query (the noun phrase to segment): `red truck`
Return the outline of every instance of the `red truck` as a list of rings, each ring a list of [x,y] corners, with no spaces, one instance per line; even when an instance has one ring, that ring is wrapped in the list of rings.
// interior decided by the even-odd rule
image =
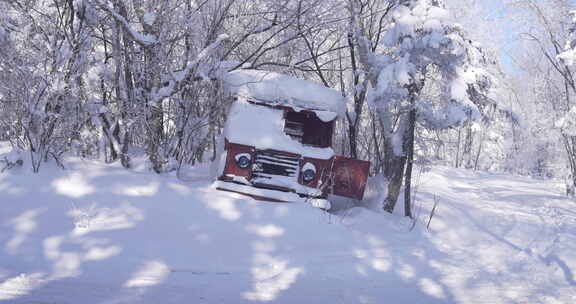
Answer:
[[[224,150],[220,158],[219,172],[216,187],[221,190],[230,191],[248,195],[256,199],[275,201],[292,201],[304,198],[310,198],[316,201],[326,200],[329,194],[362,200],[370,166],[369,162],[336,155],[331,147],[336,118],[345,113],[345,99],[336,91],[311,82],[276,73],[252,70],[240,70],[228,73],[224,79],[224,85],[235,98],[229,110],[224,133]],[[319,207],[328,209],[329,203]]]

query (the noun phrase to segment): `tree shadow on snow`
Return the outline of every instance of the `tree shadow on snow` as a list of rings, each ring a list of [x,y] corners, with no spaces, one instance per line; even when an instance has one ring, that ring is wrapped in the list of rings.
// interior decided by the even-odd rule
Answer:
[[[27,186],[40,188],[32,194],[9,195],[12,206],[3,210],[0,219],[7,224],[0,235],[0,298],[3,290],[12,290],[11,303],[45,302],[50,303],[250,303],[259,302],[282,303],[452,303],[469,301],[459,288],[474,283],[474,277],[460,274],[457,269],[469,266],[466,257],[457,257],[452,248],[445,248],[434,233],[427,232],[421,224],[411,231],[411,222],[395,215],[379,214],[356,207],[348,208],[341,215],[333,215],[301,203],[280,203],[260,202],[238,195],[214,190],[208,181],[183,182],[172,176],[133,173],[121,168],[103,169],[96,166],[85,172],[62,173],[27,181]],[[490,231],[483,231],[494,239],[520,252],[521,247]],[[450,208],[471,222],[478,220],[452,204]],[[567,278],[573,279],[572,272],[567,272]]]

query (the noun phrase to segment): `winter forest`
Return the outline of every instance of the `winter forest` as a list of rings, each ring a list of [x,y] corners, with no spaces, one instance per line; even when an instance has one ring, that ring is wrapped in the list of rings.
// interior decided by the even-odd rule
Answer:
[[[441,164],[478,170],[496,170],[540,177],[566,179],[566,192],[573,194],[576,181],[576,147],[573,64],[576,59],[573,6],[570,1],[512,1],[492,4],[482,1],[252,1],[2,1],[0,29],[1,49],[1,138],[24,153],[30,153],[35,172],[48,158],[57,161],[67,153],[119,163],[129,169],[132,154],[145,154],[155,172],[160,173],[212,159],[231,98],[224,93],[219,82],[223,73],[238,69],[254,69],[275,71],[318,82],[339,91],[347,99],[347,114],[338,121],[334,148],[341,154],[372,161],[371,174],[382,174],[390,182],[402,185],[406,163]]]
[[[531,194],[518,192],[518,209],[547,207],[544,217],[561,219],[547,235],[554,243],[538,249],[501,241],[507,238],[505,224],[495,222],[493,236],[531,268],[512,271],[528,277],[542,267],[557,267],[545,280],[545,293],[529,287],[543,281],[523,282],[512,275],[498,282],[520,286],[513,297],[510,293],[494,294],[485,303],[522,303],[538,294],[537,303],[557,303],[576,298],[576,260],[561,255],[566,223],[576,223],[573,211],[560,216],[548,198],[554,197],[570,210],[576,191],[576,3],[571,0],[101,0],[0,0],[0,142],[11,152],[0,151],[0,218],[8,225],[0,226],[0,245],[8,249],[0,255],[0,300],[22,301],[54,298],[45,288],[66,289],[66,279],[77,278],[88,261],[111,259],[122,252],[81,239],[84,232],[54,240],[38,238],[39,250],[22,251],[30,238],[44,209],[9,209],[21,201],[11,196],[17,179],[24,183],[38,176],[66,197],[61,213],[74,219],[75,229],[100,226],[89,219],[124,219],[134,225],[145,219],[133,205],[109,205],[112,199],[89,198],[85,206],[78,202],[85,196],[100,191],[85,182],[99,170],[70,174],[69,187],[60,189],[54,171],[72,172],[71,158],[99,166],[114,165],[118,176],[136,170],[157,186],[124,193],[129,197],[160,198],[162,180],[173,177],[183,185],[173,188],[198,194],[200,187],[184,190],[189,173],[218,161],[230,108],[236,97],[226,87],[227,75],[235,71],[254,70],[284,74],[337,91],[344,110],[335,121],[332,143],[335,154],[370,162],[367,197],[373,198],[377,188],[380,193],[372,209],[398,214],[381,216],[373,224],[391,231],[425,217],[421,240],[435,239],[426,233],[436,221],[446,228],[462,221],[462,216],[434,215],[437,203],[448,210],[461,193],[472,206],[476,201],[456,190],[453,197],[423,184],[428,175],[451,184],[456,173],[479,189],[478,200],[501,182],[517,189],[539,189]],[[253,282],[262,283],[238,296],[248,302],[319,303],[384,303],[374,287],[361,296],[357,291],[307,302],[306,293],[289,292],[291,284],[321,267],[307,260],[298,268],[298,258],[282,260],[279,242],[249,259]],[[399,304],[419,299],[425,303],[478,303],[473,296],[491,289],[487,283],[475,291],[447,283],[433,266],[412,266],[434,276],[419,283],[422,296],[401,292]],[[337,268],[340,278],[365,267],[377,272],[390,261],[374,253],[385,243],[351,237],[345,241],[366,247],[364,252],[355,247],[356,270]],[[189,271],[172,267],[168,260],[153,259],[136,273],[145,275],[144,284],[134,278],[123,286],[155,286],[175,273]],[[185,303],[178,299],[167,300],[168,290],[141,291],[138,295],[117,293],[127,297],[107,302],[77,294],[68,299],[88,299],[88,303]],[[193,198],[229,221],[251,213],[227,197],[211,206],[209,195]],[[99,248],[97,258],[87,253],[70,262],[70,253],[46,254],[55,242],[75,244],[87,250]],[[25,254],[44,256],[48,264],[29,262],[41,268],[7,265]],[[286,230],[258,229],[247,223],[251,237],[291,236]],[[234,277],[235,271],[226,269],[193,271],[208,275],[211,286],[217,286],[218,275]],[[206,303],[241,303],[205,292]],[[414,249],[410,240],[387,240],[388,245]],[[491,283],[497,282],[484,268],[479,277]],[[476,225],[482,229],[492,229],[481,218]],[[284,265],[283,271],[275,274],[271,265]],[[569,287],[555,289],[557,278]],[[522,233],[537,235],[526,225]],[[440,248],[431,241],[422,248]],[[488,183],[489,176],[497,176],[499,182]],[[492,267],[507,267],[509,260]],[[503,208],[495,204],[483,211]],[[33,174],[19,172],[28,167]]]

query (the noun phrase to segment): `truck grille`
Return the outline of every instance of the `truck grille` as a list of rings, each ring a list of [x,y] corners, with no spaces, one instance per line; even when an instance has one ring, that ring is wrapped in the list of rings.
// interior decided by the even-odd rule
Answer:
[[[282,184],[291,181],[297,181],[300,160],[300,156],[296,155],[293,156],[269,150],[257,150],[255,156],[255,161],[253,167],[253,177],[257,183],[276,184],[273,180],[278,180]],[[285,185],[277,185],[281,187]]]

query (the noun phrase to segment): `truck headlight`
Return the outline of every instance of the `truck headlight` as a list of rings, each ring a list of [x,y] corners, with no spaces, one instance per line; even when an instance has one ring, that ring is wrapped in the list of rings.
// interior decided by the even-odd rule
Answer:
[[[239,167],[243,169],[247,168],[250,166],[251,162],[251,155],[248,153],[240,153],[235,155],[235,159],[238,166]]]
[[[316,174],[316,168],[313,163],[307,162],[302,168],[302,177],[303,181],[307,183],[311,181],[315,178]]]

